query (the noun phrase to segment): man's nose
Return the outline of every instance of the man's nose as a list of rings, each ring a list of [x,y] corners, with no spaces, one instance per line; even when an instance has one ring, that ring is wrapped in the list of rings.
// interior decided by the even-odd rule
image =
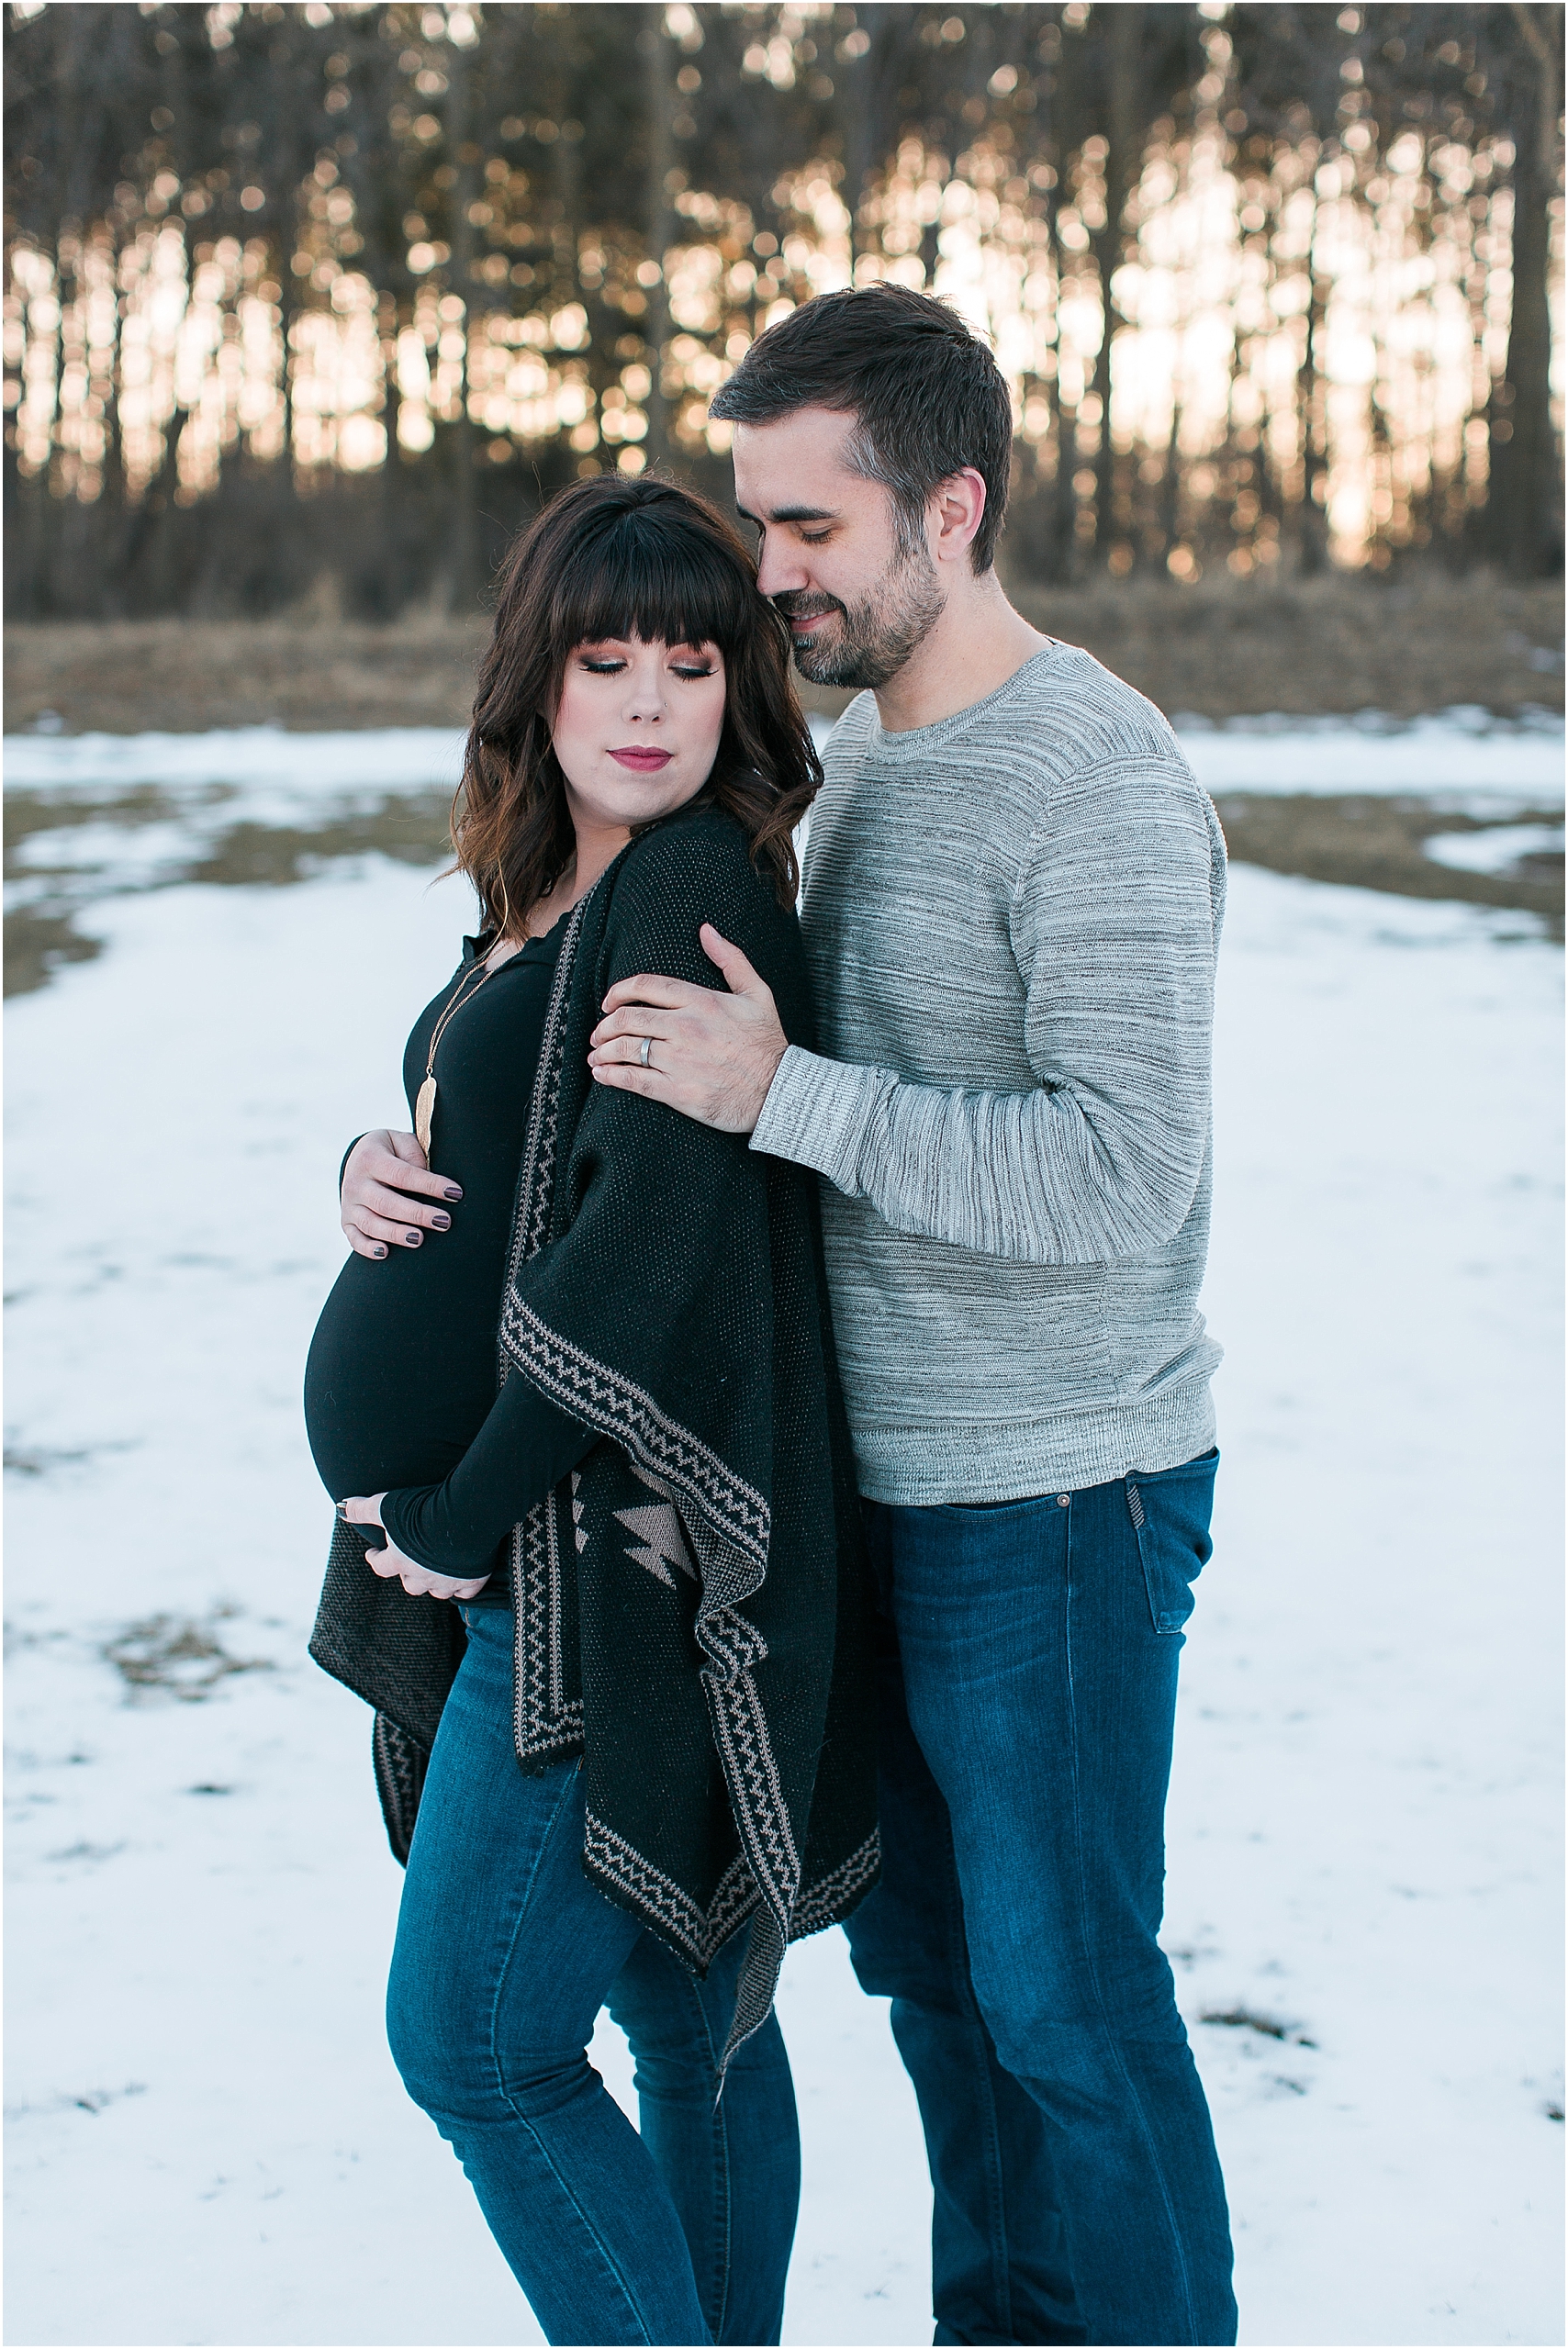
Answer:
[[[809,585],[809,575],[798,551],[785,543],[778,544],[765,536],[758,552],[758,587],[763,596],[772,598],[783,593],[800,590]]]

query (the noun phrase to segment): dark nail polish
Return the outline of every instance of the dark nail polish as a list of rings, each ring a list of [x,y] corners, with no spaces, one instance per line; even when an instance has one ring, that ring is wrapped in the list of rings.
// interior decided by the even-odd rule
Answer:
[[[421,1236],[418,1230],[409,1230],[406,1236],[407,1241],[409,1246],[416,1247],[420,1244]]]
[[[443,1194],[448,1200],[454,1201],[460,1200],[463,1195],[461,1188],[454,1184],[445,1188]]]
[[[372,1252],[376,1258],[384,1258],[386,1254],[386,1247],[382,1245],[376,1245]]]
[[[438,1231],[444,1231],[450,1228],[451,1218],[443,1214],[436,1214],[431,1216],[431,1229]]]

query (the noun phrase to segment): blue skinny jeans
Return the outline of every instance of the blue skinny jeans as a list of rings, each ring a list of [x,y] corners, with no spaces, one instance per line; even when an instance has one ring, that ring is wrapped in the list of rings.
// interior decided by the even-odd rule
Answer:
[[[800,2153],[792,2080],[776,2018],[736,2053],[716,2106],[717,2064],[734,2007],[744,1931],[700,1983],[656,1940],[590,1886],[582,1871],[583,1799],[578,1764],[525,1776],[512,1745],[512,1617],[509,1610],[465,1609],[469,1646],[438,1730],[409,1858],[388,1988],[388,2039],[405,2086],[458,2153],[496,2239],[551,2343],[778,2343],[799,2198]],[[627,2035],[635,2061],[640,2133],[610,2097],[584,2052],[604,2005]]]
[[[1158,1938],[1163,1899],[1163,1826],[1180,1653],[1194,1577],[1207,1559],[1215,1454],[1159,1473],[987,1508],[864,1505],[879,1587],[881,1883],[846,1924],[862,1987],[890,1998],[892,2029],[921,2107],[935,2190],[933,2266],[937,2343],[1232,2343],[1237,2336],[1227,2210],[1208,2113]]]

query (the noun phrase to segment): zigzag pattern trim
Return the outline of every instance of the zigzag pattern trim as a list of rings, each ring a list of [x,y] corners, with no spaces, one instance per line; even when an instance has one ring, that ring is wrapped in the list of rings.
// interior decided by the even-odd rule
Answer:
[[[785,1940],[776,1918],[764,1907],[756,1919],[737,1987],[736,2002],[731,2027],[718,2066],[721,2096],[728,2066],[738,2047],[766,2022],[772,2009],[785,1952]]]
[[[696,1965],[706,1967],[757,1903],[758,1890],[743,1857],[737,1856],[723,1874],[706,1910],[590,1810],[585,1816],[584,1870],[634,1911],[654,1918]]]
[[[552,1501],[547,1495],[513,1529],[511,1545],[514,1601],[514,1741],[520,1760],[530,1761],[582,1742],[583,1715],[581,1700],[562,1701],[559,1571],[553,1540]]]
[[[801,1870],[763,1706],[752,1675],[743,1672],[725,1686],[710,1682],[711,1716],[734,1817],[755,1875],[783,1935],[799,1893]]]
[[[856,1906],[865,1888],[875,1880],[880,1870],[879,1832],[876,1830],[834,1871],[803,1892],[791,1919],[790,1939],[795,1941],[841,1920]]]
[[[519,1180],[514,1236],[508,1269],[508,1288],[521,1264],[538,1252],[547,1237],[554,1191],[565,1036],[565,1018],[577,942],[594,891],[589,891],[569,916],[558,956],[543,1028]]]
[[[745,1618],[730,1606],[719,1605],[703,1614],[697,1628],[707,1655],[721,1670],[707,1675],[717,1685],[724,1685],[767,1659],[769,1651],[764,1636]]]
[[[622,1443],[630,1454],[674,1484],[761,1572],[767,1570],[771,1520],[765,1496],[734,1474],[709,1447],[662,1412],[649,1394],[553,1331],[509,1288],[501,1315],[500,1340],[514,1362],[543,1392],[597,1431]]]

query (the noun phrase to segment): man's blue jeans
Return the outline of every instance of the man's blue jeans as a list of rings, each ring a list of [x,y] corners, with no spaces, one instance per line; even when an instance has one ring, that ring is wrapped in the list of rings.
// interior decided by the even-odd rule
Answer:
[[[1227,2214],[1209,2117],[1157,1935],[1162,1915],[1163,1827],[1180,1651],[1194,1577],[1207,1559],[1215,1454],[1159,1473],[992,1507],[865,1507],[879,1595],[882,1882],[846,1926],[863,1989],[892,1998],[892,2028],[921,2106],[935,2187],[934,2289],[937,2343],[1231,2343],[1237,2335]]]
[[[608,1903],[582,1874],[583,1798],[578,1764],[524,1776],[512,1744],[512,1618],[509,1610],[465,1609],[469,1647],[440,1725],[411,1848],[388,1992],[388,2038],[405,2085],[458,2153],[495,2237],[552,2343],[777,2343],[799,2197],[799,2142],[790,2067],[775,2018],[735,2053],[718,2105],[716,2063],[729,2027],[745,1936],[740,1934],[700,1983],[630,1916]],[[635,2057],[641,2135],[608,2094],[584,2051],[604,2004],[626,2033]]]

